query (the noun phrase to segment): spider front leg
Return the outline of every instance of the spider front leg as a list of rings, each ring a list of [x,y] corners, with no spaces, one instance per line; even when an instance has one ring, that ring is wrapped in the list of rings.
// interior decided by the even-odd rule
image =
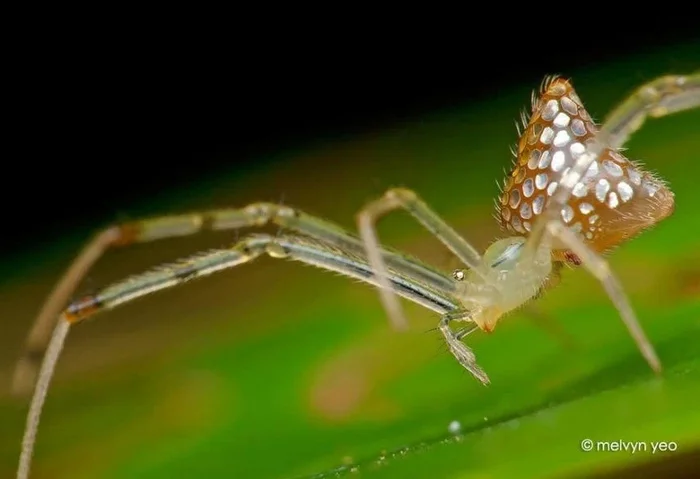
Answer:
[[[323,240],[346,251],[363,252],[364,248],[360,240],[333,223],[310,215],[291,207],[270,203],[254,203],[239,209],[222,209],[137,220],[108,228],[97,235],[90,241],[64,274],[44,304],[29,333],[23,354],[16,367],[12,386],[14,394],[23,395],[30,391],[40,362],[46,348],[57,317],[66,305],[77,287],[93,265],[109,250],[113,248],[183,236],[193,235],[206,231],[222,231],[250,227],[260,227],[271,223],[290,230]],[[400,253],[383,251],[383,258],[394,270],[416,277],[429,286],[440,289],[451,289],[452,282],[437,272]]]
[[[560,241],[569,249],[581,259],[582,265],[588,269],[591,274],[599,280],[617,310],[644,358],[655,372],[659,373],[662,368],[660,361],[651,343],[644,332],[619,281],[613,273],[605,259],[590,248],[568,227],[558,220],[552,220],[545,225],[547,232]]]
[[[42,362],[40,371],[30,406],[22,446],[17,478],[24,479],[28,477],[42,409],[51,380],[65,340],[71,326],[105,311],[111,310],[147,295],[174,287],[198,277],[204,277],[248,263],[265,254],[273,258],[293,260],[347,276],[377,286],[375,275],[366,260],[352,248],[347,250],[326,241],[322,238],[296,235],[271,236],[258,234],[248,236],[229,248],[208,251],[121,281],[71,303],[60,315]],[[393,256],[382,250],[391,266],[397,265],[401,271],[390,269],[390,286],[401,296],[431,310],[443,315],[458,308],[459,300],[452,295],[452,288],[444,289],[437,284],[428,284],[424,279],[433,277],[435,273],[417,264],[412,264],[413,272],[408,272],[403,263],[395,264]],[[443,283],[450,283],[448,277],[443,277]]]
[[[358,229],[365,246],[368,261],[376,275],[380,288],[380,298],[391,324],[397,329],[403,330],[408,326],[400,304],[394,292],[390,290],[386,265],[380,253],[381,249],[376,232],[375,224],[380,217],[394,210],[401,208],[405,210],[457,256],[463,263],[482,277],[481,268],[481,257],[477,251],[412,191],[404,188],[394,188],[387,191],[384,196],[368,204],[357,214]]]

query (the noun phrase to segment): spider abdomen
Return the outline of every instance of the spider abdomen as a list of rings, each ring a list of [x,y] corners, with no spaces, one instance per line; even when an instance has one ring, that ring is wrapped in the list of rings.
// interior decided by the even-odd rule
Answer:
[[[498,207],[498,215],[502,228],[511,233],[528,235],[537,219],[547,207],[561,181],[597,134],[598,129],[569,82],[561,78],[552,77],[545,81],[541,94],[533,103],[531,118],[523,117],[523,130],[520,136],[513,169],[506,179]],[[674,208],[674,196],[663,181],[642,168],[639,163],[631,161],[614,149],[605,149],[574,187],[571,196],[560,212],[560,219],[596,252],[606,252],[670,215]]]

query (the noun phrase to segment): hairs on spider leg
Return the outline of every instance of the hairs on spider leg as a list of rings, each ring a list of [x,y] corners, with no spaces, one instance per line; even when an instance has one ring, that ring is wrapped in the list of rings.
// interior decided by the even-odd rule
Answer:
[[[424,334],[429,333],[440,331],[438,327],[434,327],[423,331]]]
[[[437,343],[438,343],[436,349],[432,355],[432,359],[435,359],[439,357],[443,357],[441,355],[446,353],[450,355],[450,351],[448,346],[446,342],[440,337],[440,338],[436,337]]]
[[[284,199],[285,201],[285,193],[281,192],[279,196],[279,200],[278,204],[281,208],[285,206]],[[279,225],[278,226],[277,231],[275,235],[276,237],[280,237],[285,231],[285,227],[281,224]]]

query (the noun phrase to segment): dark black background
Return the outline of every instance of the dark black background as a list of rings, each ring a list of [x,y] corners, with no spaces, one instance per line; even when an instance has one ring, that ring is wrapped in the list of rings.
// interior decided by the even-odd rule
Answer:
[[[160,41],[137,47],[117,41],[77,49],[47,45],[26,69],[5,71],[14,84],[7,97],[17,106],[5,111],[11,121],[5,153],[2,195],[6,219],[1,245],[6,253],[26,251],[77,226],[112,220],[109,216],[147,199],[155,190],[183,188],[235,164],[242,170],[266,167],[261,161],[275,161],[272,153],[322,137],[349,135],[397,120],[495,94],[502,88],[526,82],[535,86],[545,73],[561,73],[625,56],[666,48],[671,44],[699,40],[694,28],[684,29],[671,25],[644,33],[580,37],[568,36],[566,42],[535,42],[532,31],[521,29],[491,38],[477,31],[465,31],[445,42],[418,31],[414,37],[357,43],[351,38],[330,42],[320,38],[304,43],[284,39],[265,44],[256,39],[211,45]]]

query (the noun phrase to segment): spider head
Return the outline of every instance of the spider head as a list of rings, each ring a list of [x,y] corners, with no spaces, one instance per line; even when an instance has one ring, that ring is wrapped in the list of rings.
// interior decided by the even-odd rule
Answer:
[[[472,319],[482,330],[489,332],[493,330],[498,320],[506,313],[522,305],[537,295],[552,271],[551,250],[547,247],[537,249],[535,258],[528,257],[528,251],[525,247],[527,238],[516,236],[497,240],[485,252],[482,259],[482,267],[478,270],[469,270],[466,275],[458,270],[452,276],[459,281],[466,280],[460,294],[465,308],[475,312]]]

